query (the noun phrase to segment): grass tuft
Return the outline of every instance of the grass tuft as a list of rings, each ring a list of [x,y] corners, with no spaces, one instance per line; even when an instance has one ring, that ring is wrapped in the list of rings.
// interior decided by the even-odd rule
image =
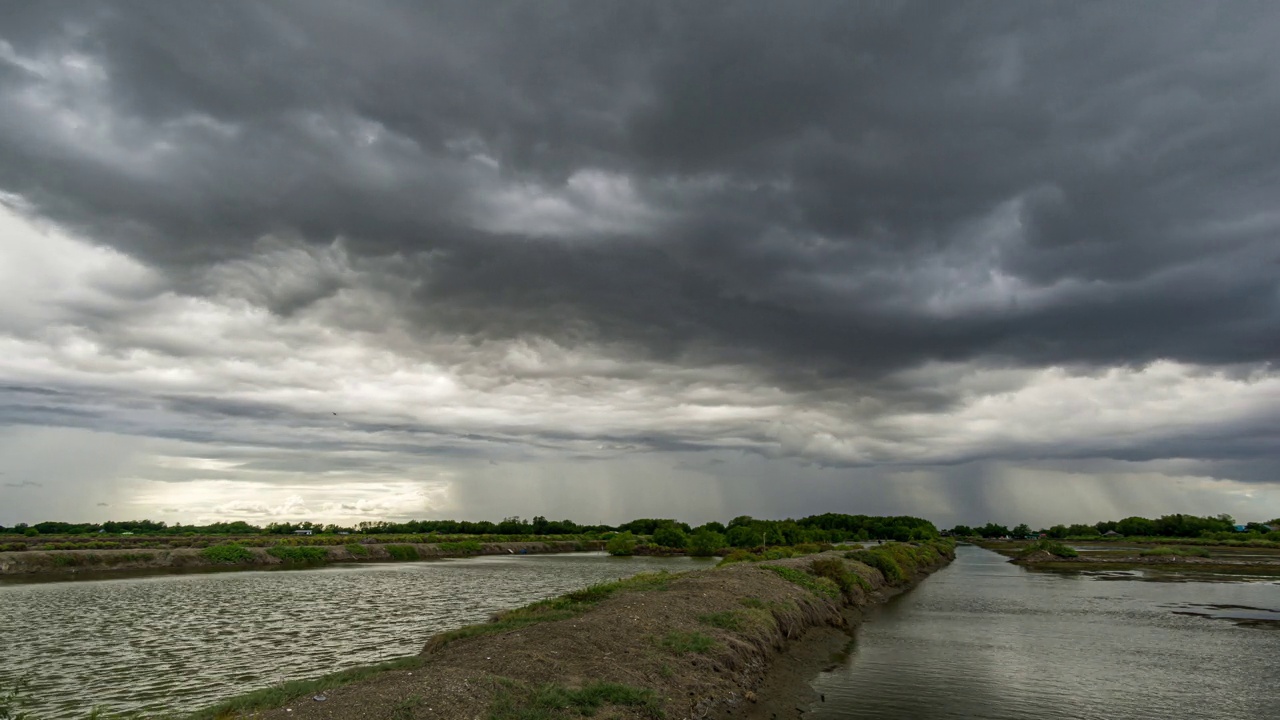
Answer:
[[[806,589],[818,596],[837,600],[841,594],[839,587],[826,577],[816,577],[796,568],[771,565],[761,565],[760,567],[775,573],[784,579]]]
[[[671,631],[661,638],[660,643],[662,647],[679,654],[694,652],[704,654],[710,652],[716,645],[715,639],[700,632],[691,632]]]
[[[226,543],[224,544],[211,545],[202,549],[200,553],[204,558],[212,562],[229,564],[249,562],[255,558],[251,550],[235,543]]]
[[[413,545],[391,544],[384,546],[388,554],[392,559],[400,561],[408,561],[420,559],[419,553]]]
[[[320,563],[326,561],[328,554],[327,548],[314,546],[293,546],[277,545],[267,549],[267,553],[289,563]]]
[[[615,683],[598,682],[585,685],[577,690],[554,684],[530,688],[508,681],[498,693],[489,711],[489,720],[549,720],[566,716],[593,716],[603,707],[623,707],[635,709],[644,717],[657,719],[663,716],[658,697],[654,691]]]

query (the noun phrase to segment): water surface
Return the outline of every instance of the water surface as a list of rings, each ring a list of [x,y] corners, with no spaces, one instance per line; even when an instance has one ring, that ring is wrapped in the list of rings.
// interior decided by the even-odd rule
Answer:
[[[826,699],[812,704],[806,719],[863,718],[881,720],[984,718],[994,720],[1167,720],[1171,718],[1223,719],[1275,717],[1280,713],[1280,622],[1280,582],[1145,582],[1140,572],[1104,580],[1093,575],[1032,572],[1008,563],[1004,557],[975,547],[961,546],[954,563],[930,577],[912,591],[869,613],[846,657],[812,684]]]
[[[614,558],[599,552],[557,555],[495,556],[411,563],[350,565],[287,571],[257,571],[155,576],[29,584],[0,583],[0,692],[25,673],[30,678],[29,695],[38,702],[31,710],[50,718],[82,717],[97,705],[110,711],[162,712],[193,709],[278,682],[321,675],[347,667],[417,653],[432,633],[485,620],[490,614],[584,586],[652,570],[682,571],[714,563],[687,558]]]

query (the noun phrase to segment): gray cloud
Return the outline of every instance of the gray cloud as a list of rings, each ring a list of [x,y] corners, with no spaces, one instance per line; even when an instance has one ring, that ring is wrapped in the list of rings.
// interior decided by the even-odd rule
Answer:
[[[840,468],[911,465],[955,468],[988,461],[1197,461],[1244,483],[1261,483],[1274,460],[1280,309],[1275,117],[1280,116],[1280,10],[1265,4],[896,3],[883,6],[578,2],[492,5],[310,2],[7,5],[0,35],[0,193],[11,212],[76,237],[64,257],[40,256],[47,274],[13,278],[0,329],[19,357],[0,369],[3,424],[94,429],[224,447],[276,448],[234,472],[333,469],[404,475],[403,457],[447,459],[479,484],[472,461],[616,463],[636,455],[728,450]],[[674,461],[691,473],[699,458]]]

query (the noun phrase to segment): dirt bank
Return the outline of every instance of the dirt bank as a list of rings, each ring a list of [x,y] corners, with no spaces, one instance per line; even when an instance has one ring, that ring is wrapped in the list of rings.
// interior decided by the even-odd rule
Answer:
[[[535,542],[404,544],[359,544],[305,547],[311,557],[290,557],[272,547],[243,547],[236,561],[218,561],[203,549],[196,548],[40,551],[0,552],[0,576],[37,575],[93,575],[142,570],[175,571],[207,569],[232,570],[251,570],[291,565],[300,566],[336,563],[377,562],[504,554],[536,554],[570,552],[588,549],[583,543],[571,541]]]
[[[606,707],[604,717],[635,718],[739,717],[771,699],[760,694],[777,668],[786,651],[805,647],[802,638],[847,637],[846,632],[863,607],[879,602],[953,559],[950,545],[927,546],[897,546],[897,554],[911,565],[891,584],[879,570],[834,551],[800,558],[739,564],[676,575],[649,575],[593,588],[495,616],[491,622],[432,637],[420,655],[399,662],[396,667],[346,684],[337,679],[259,692],[192,717],[309,718],[329,720],[438,718],[449,720],[576,717]]]

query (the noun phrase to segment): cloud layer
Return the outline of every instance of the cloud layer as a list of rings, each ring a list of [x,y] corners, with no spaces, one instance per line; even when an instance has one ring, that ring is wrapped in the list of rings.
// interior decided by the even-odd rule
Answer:
[[[1274,209],[1280,148],[1280,10],[1253,3],[1136,6],[966,3],[930,4],[553,3],[488,6],[310,2],[9,5],[0,47],[0,439],[41,429],[83,441],[97,432],[138,439],[128,463],[78,486],[128,484],[94,501],[172,516],[596,514],[613,521],[645,512],[767,515],[826,510],[835,501],[965,520],[1034,511],[1051,476],[1093,498],[1108,487],[1151,487],[1109,504],[1120,513],[1184,509],[1189,496],[1274,517],[1280,425],[1280,214]],[[43,508],[38,468],[5,485],[11,520]],[[794,503],[774,491],[799,481]]]

